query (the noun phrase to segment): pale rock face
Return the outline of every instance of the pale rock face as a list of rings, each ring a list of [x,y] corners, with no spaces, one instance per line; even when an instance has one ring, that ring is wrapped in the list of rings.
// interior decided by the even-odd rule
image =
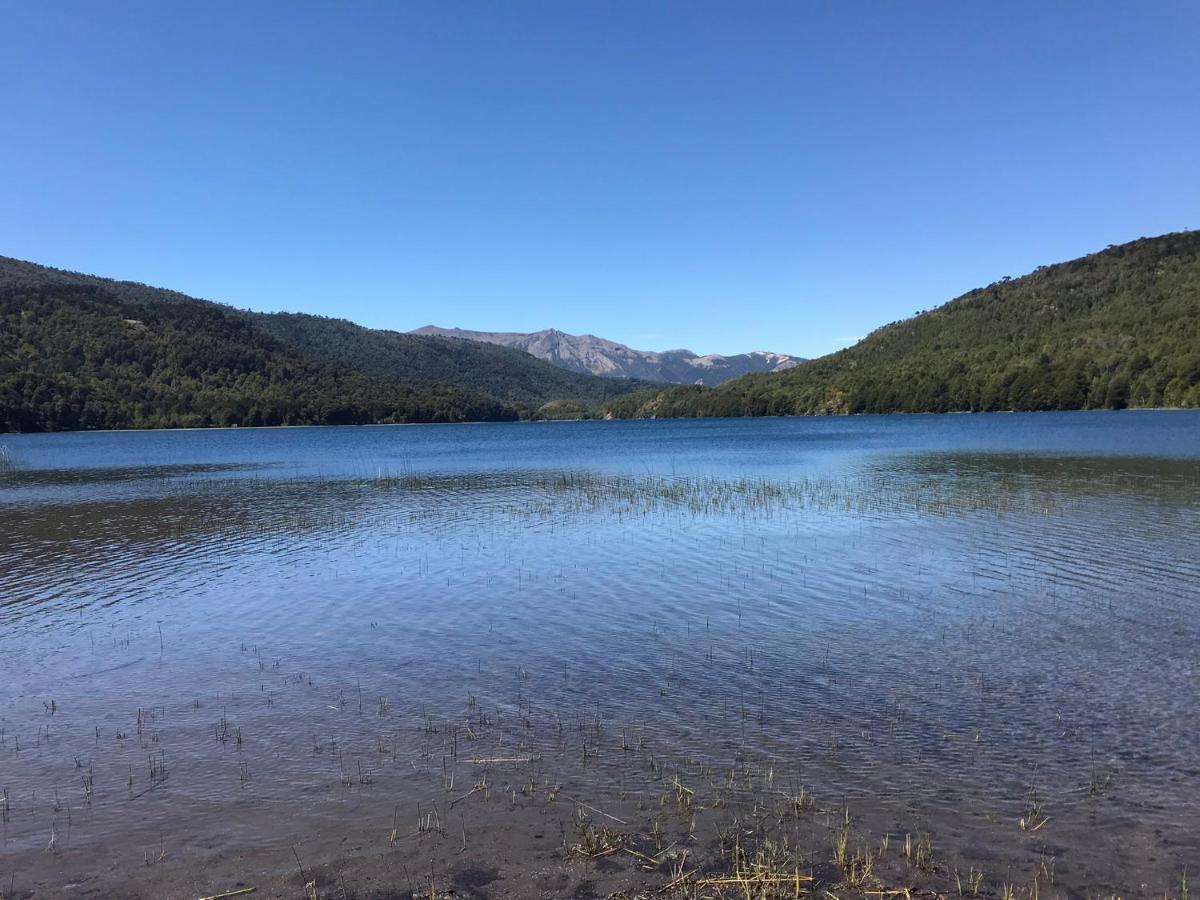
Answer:
[[[553,329],[530,333],[484,332],[427,326],[412,333],[477,341],[514,347],[565,369],[609,377],[632,378],[669,383],[715,385],[751,373],[783,371],[804,361],[800,358],[766,351],[759,351],[731,356],[711,355],[700,356],[685,349],[656,352],[635,350],[625,345],[591,335],[572,335]]]

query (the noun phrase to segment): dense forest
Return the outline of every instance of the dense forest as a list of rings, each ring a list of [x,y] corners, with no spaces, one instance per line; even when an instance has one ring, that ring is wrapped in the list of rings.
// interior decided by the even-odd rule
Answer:
[[[345,321],[303,315],[251,313],[137,283],[99,278],[0,257],[0,431],[41,431],[78,429],[485,421],[578,416],[608,399],[646,385],[568,373],[518,350],[457,340],[366,329]]]
[[[1200,231],[1141,239],[1066,263],[1043,267],[1028,275],[991,284],[910,319],[882,327],[852,347],[778,374],[748,376],[712,389],[687,387],[636,393],[608,403],[605,413],[618,417],[749,416],[961,411],[1115,409],[1130,407],[1200,407]]]
[[[133,303],[120,300],[98,287],[67,286],[41,289],[10,289],[0,293],[0,431],[26,432],[83,429],[183,427],[233,425],[357,424],[389,422],[450,422],[515,419],[518,411],[497,401],[449,387],[420,387],[340,369],[298,355],[256,330],[248,320],[210,303]]]

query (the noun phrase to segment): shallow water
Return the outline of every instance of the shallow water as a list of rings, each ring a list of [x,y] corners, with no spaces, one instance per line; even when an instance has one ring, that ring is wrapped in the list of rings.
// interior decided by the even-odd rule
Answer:
[[[1128,412],[1020,415],[169,432],[0,437],[16,464],[0,475],[0,785],[4,815],[0,877],[45,897],[82,882],[97,889],[152,861],[148,847],[173,863],[307,842],[316,856],[343,853],[329,836],[361,825],[380,842],[397,811],[470,792],[478,773],[448,771],[477,759],[518,761],[496,777],[508,787],[551,784],[593,807],[653,797],[668,776],[714,782],[722,769],[754,767],[764,793],[808,791],[867,836],[930,834],[944,870],[982,868],[988,891],[1025,880],[1052,859],[1054,891],[1159,895],[1178,891],[1183,868],[1200,871],[1200,414]],[[465,829],[501,816],[469,799],[453,809]],[[812,854],[828,857],[827,838],[815,836]]]

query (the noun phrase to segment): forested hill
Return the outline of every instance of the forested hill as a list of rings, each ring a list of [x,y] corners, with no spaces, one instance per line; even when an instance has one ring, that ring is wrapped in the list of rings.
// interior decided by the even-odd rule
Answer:
[[[298,424],[344,424],[508,420],[536,415],[544,407],[570,412],[638,387],[564,372],[518,351],[442,339],[375,332],[338,321],[304,316],[262,316],[140,284],[71,273],[0,257],[0,431]]]
[[[1024,277],[997,282],[906,320],[882,327],[852,347],[778,374],[747,376],[713,389],[681,388],[633,394],[609,403],[606,413],[619,417],[733,416],[1020,410],[1030,411],[1138,407],[1200,407],[1200,232],[1192,231],[1136,240],[1069,262],[1043,267]]]
[[[652,387],[650,382],[620,381],[567,371],[518,349],[459,339],[365,328],[349,321],[302,314],[252,314],[260,328],[302,353],[353,367],[362,373],[391,378],[416,379],[433,383],[446,383],[494,397],[533,411],[548,403],[570,403],[577,407],[592,407],[632,391]]]
[[[123,300],[100,287],[66,285],[51,287],[0,290],[0,431],[34,432],[55,430],[293,424],[344,424],[515,419],[518,411],[494,400],[447,387],[433,388],[367,376],[302,357],[255,328],[250,321],[216,305],[199,303],[140,303]]]

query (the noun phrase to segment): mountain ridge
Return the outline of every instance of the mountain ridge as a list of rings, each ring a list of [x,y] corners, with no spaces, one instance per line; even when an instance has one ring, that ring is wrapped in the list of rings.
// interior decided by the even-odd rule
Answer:
[[[514,347],[567,370],[616,379],[636,378],[646,381],[714,386],[750,373],[783,371],[804,361],[797,357],[766,351],[757,351],[729,356],[717,354],[700,355],[683,348],[664,351],[640,351],[621,343],[589,334],[576,335],[550,328],[535,332],[488,332],[428,325],[414,330],[410,334],[435,336]]]
[[[456,337],[368,329],[351,322],[298,313],[254,313],[135,282],[111,280],[0,257],[0,430],[19,431],[184,426],[478,421],[603,416],[633,418],[1171,407],[1200,408],[1200,232],[1188,231],[1140,239],[973,290],[909,319],[882,326],[848,349],[778,371],[751,374],[713,386],[667,385],[569,371],[516,348]],[[537,333],[562,355],[600,347],[614,366],[632,348],[592,336],[581,348],[555,329]],[[688,373],[730,358],[670,350],[657,358],[683,352]]]

